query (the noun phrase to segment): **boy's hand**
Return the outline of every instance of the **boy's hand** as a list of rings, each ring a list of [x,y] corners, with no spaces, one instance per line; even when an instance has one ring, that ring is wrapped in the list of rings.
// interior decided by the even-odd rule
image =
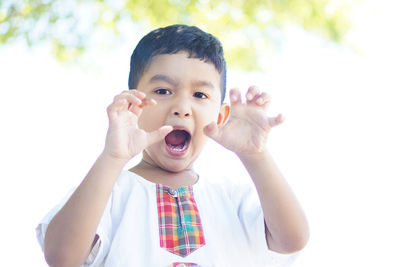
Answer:
[[[266,111],[270,102],[270,97],[264,92],[260,92],[257,87],[251,86],[248,90],[244,104],[242,101],[240,91],[236,89],[232,89],[230,92],[231,110],[230,118],[225,125],[219,126],[214,122],[205,127],[205,133],[210,137],[228,149],[239,155],[252,155],[260,153],[264,151],[267,138],[271,128],[283,122],[283,117],[280,113],[277,117],[268,117]]]
[[[152,144],[163,139],[173,128],[170,126],[161,126],[158,130],[148,133],[138,127],[138,119],[144,106],[153,106],[157,104],[155,100],[150,98],[146,98],[144,93],[137,90],[128,90],[130,91],[125,91],[115,97],[113,102],[107,109],[109,121],[109,128],[107,134],[105,148],[103,153],[117,160],[128,161],[133,157]]]

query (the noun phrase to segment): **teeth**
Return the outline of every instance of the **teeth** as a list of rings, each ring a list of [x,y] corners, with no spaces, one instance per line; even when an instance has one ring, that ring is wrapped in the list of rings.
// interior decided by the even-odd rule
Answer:
[[[174,146],[170,146],[171,150],[175,151],[179,151],[177,152],[185,150],[187,147],[187,143],[186,141],[184,145]]]

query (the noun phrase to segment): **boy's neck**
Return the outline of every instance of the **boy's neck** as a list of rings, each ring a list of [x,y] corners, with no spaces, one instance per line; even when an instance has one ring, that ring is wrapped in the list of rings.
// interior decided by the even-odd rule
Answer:
[[[191,168],[178,172],[170,172],[161,168],[153,163],[149,162],[142,158],[141,162],[129,170],[130,171],[135,173],[139,175],[145,179],[153,183],[166,185],[175,189],[184,186],[193,185],[198,182],[199,177],[197,173]]]

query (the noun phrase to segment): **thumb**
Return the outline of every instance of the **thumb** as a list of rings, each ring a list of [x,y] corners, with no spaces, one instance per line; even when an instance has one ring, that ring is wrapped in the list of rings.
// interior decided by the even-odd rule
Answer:
[[[220,134],[219,129],[216,123],[215,122],[211,122],[211,123],[206,126],[205,126],[203,130],[206,135],[211,138],[217,141],[219,138]]]
[[[279,114],[279,115],[275,117],[269,118],[269,123],[271,126],[272,127],[276,126],[282,123],[283,123],[284,119],[285,119],[283,115],[281,114]]]
[[[157,142],[165,138],[165,136],[173,130],[173,127],[171,126],[163,126],[159,128],[159,129],[152,132],[147,133],[147,138],[148,146],[152,145],[152,144]]]

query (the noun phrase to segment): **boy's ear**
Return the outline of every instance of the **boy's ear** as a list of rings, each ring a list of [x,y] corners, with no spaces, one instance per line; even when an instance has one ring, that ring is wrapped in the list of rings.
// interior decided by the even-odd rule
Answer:
[[[218,117],[218,121],[217,122],[218,126],[223,126],[226,122],[229,116],[230,112],[230,107],[229,105],[224,103],[224,104],[221,105],[220,110]]]

